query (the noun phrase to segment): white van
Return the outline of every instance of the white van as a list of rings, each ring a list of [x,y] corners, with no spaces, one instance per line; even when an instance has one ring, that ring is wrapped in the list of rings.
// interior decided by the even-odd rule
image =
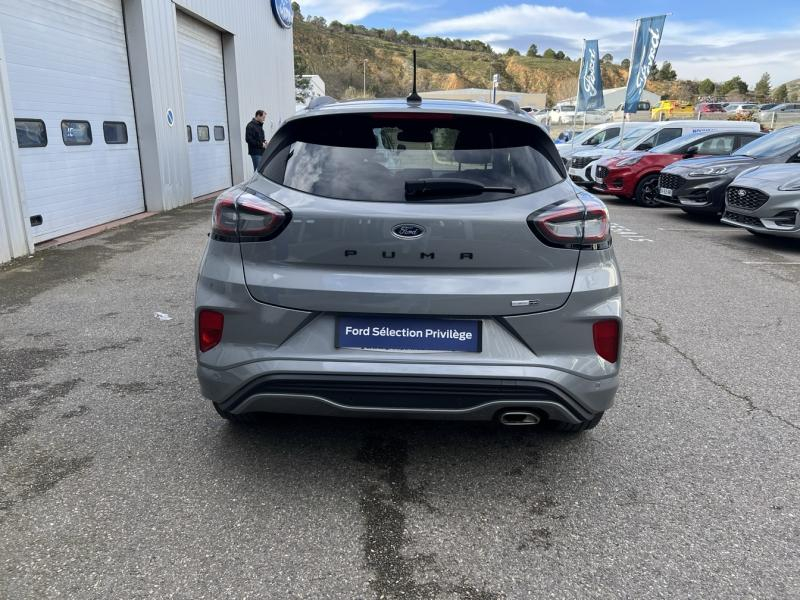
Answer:
[[[592,176],[593,168],[599,159],[608,156],[612,156],[622,150],[645,151],[684,135],[717,130],[731,130],[760,131],[760,126],[757,122],[718,120],[677,120],[646,123],[626,123],[622,141],[618,138],[602,145],[573,153],[568,165],[568,172],[571,179],[579,185],[591,185],[595,182]],[[640,125],[635,130],[628,129],[633,125]]]
[[[611,122],[594,126],[576,135],[574,140],[560,144],[555,144],[560,155],[565,162],[576,152],[585,150],[616,138],[619,136],[622,126],[621,122]],[[625,127],[626,131],[635,129],[642,126],[651,125],[650,123],[637,123],[626,123]]]

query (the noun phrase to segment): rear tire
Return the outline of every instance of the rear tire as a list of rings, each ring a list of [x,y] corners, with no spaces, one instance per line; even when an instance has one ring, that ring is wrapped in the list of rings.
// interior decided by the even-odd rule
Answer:
[[[220,417],[236,425],[252,423],[256,420],[255,415],[251,413],[237,414],[224,410],[217,404],[212,402],[214,408]]]
[[[659,176],[656,174],[651,174],[642,178],[637,185],[634,197],[636,203],[645,207],[652,208],[660,206],[660,204],[657,199],[657,187]]]
[[[578,433],[595,428],[602,418],[605,412],[599,412],[587,421],[577,424],[570,423],[559,421],[548,421],[547,425],[550,430],[563,433]]]

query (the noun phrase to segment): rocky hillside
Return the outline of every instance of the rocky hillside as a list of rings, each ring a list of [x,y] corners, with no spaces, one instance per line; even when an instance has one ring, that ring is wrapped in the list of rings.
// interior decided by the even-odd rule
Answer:
[[[319,24],[297,20],[294,29],[294,41],[297,70],[320,75],[326,83],[328,94],[340,99],[362,96],[364,60],[367,59],[367,96],[392,97],[407,95],[410,90],[412,45],[392,42],[371,36],[345,31],[340,32]],[[472,87],[489,88],[492,73],[500,73],[503,89],[512,91],[546,92],[550,103],[574,94],[579,65],[577,61],[525,57],[494,53],[489,50],[463,50],[448,48],[418,47],[418,83],[419,91]],[[618,65],[603,63],[602,68],[605,87],[617,87],[625,84],[627,71]]]

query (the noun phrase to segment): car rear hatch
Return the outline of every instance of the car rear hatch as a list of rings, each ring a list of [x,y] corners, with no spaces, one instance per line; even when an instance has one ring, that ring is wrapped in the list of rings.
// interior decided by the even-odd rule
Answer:
[[[261,198],[284,215],[279,233],[266,239],[243,237],[240,245],[247,285],[254,299],[274,305],[312,311],[394,315],[501,316],[556,309],[565,303],[571,291],[581,249],[573,244],[558,245],[540,234],[532,222],[538,215],[576,204],[576,189],[564,179],[563,167],[553,144],[539,126],[511,118],[468,116],[407,111],[394,113],[321,115],[292,120],[278,132],[268,148],[261,174],[249,182],[246,197]]]

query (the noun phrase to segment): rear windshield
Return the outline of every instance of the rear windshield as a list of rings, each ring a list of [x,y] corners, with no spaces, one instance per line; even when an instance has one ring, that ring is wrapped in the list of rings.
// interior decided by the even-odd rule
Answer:
[[[261,173],[270,180],[287,187],[321,196],[351,200],[402,202],[408,200],[409,188],[433,181],[425,190],[425,200],[447,199],[451,201],[487,201],[533,193],[549,187],[563,180],[563,167],[552,142],[540,127],[506,119],[426,113],[419,112],[348,115],[325,115],[291,121],[278,131],[269,144]]]

